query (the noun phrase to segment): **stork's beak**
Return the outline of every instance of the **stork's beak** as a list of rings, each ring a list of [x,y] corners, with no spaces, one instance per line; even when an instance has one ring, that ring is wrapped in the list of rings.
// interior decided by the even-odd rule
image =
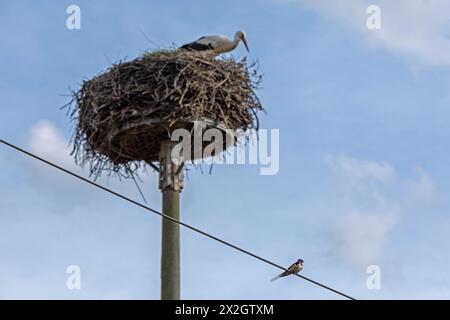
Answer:
[[[242,39],[242,40],[247,51],[248,52],[249,52],[249,48],[248,45],[247,40],[244,36]]]

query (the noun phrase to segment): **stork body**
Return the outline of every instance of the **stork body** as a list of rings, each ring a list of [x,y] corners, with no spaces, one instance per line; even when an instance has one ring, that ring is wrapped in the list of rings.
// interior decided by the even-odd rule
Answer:
[[[179,48],[186,50],[202,52],[216,56],[234,50],[242,40],[245,46],[247,51],[249,51],[248,47],[246,34],[242,31],[237,31],[233,41],[224,36],[218,35],[214,35],[204,36],[193,42],[184,45]]]

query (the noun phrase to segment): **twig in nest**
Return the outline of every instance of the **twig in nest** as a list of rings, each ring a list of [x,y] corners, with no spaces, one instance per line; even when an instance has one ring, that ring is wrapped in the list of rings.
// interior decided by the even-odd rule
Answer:
[[[172,132],[178,128],[192,129],[193,122],[208,119],[210,123],[223,126],[231,130],[259,128],[257,113],[263,108],[255,92],[260,86],[261,78],[258,74],[255,63],[248,65],[245,59],[237,62],[233,57],[216,59],[193,52],[173,50],[158,50],[128,62],[119,61],[104,72],[88,80],[84,80],[78,91],[72,91],[72,100],[68,103],[69,107],[68,113],[76,127],[72,139],[74,147],[72,154],[79,165],[89,165],[91,175],[97,177],[104,173],[118,175],[125,178],[129,178],[148,165],[157,171],[158,167],[152,163],[157,161],[161,143],[170,139]]]

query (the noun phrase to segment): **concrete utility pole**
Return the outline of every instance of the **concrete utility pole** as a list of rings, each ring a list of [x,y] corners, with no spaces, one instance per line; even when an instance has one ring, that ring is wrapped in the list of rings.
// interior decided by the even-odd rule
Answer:
[[[162,219],[162,248],[161,271],[161,300],[180,300],[180,225],[165,218]],[[160,173],[159,187],[163,195],[163,213],[177,220],[180,220],[179,201],[180,197],[180,193],[183,187],[183,169],[181,159],[176,163],[173,162],[172,151],[177,142],[168,141],[162,143],[159,157],[160,165]]]

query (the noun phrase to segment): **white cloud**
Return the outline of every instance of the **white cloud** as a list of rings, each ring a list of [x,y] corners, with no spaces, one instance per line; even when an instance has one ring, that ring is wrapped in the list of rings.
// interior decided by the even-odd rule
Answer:
[[[417,167],[415,171],[416,171],[417,175],[417,179],[410,182],[409,183],[410,195],[413,201],[416,200],[430,200],[435,196],[436,192],[436,187],[434,181],[422,167]]]
[[[74,161],[70,154],[71,148],[68,141],[57,127],[51,122],[47,120],[41,120],[31,128],[27,143],[31,152],[36,154],[44,158],[54,162],[67,168],[75,168]]]
[[[72,177],[40,162],[27,158],[27,176],[31,185],[41,192],[52,195],[54,201],[62,205],[75,203],[81,205],[80,199],[84,203],[90,201],[98,201],[98,195],[94,192],[92,188]],[[35,154],[72,172],[93,180],[93,177],[89,177],[88,164],[85,169],[76,165],[73,156],[71,155],[72,147],[69,140],[55,124],[48,120],[43,119],[36,123],[29,131],[27,138],[26,143],[30,152]],[[117,191],[128,195],[132,194],[137,200],[141,199],[137,189],[132,180],[126,179],[121,181],[117,178],[109,178],[104,173],[96,182],[109,187]],[[141,187],[148,186],[150,190],[157,190],[157,178],[155,173],[151,172],[145,172],[141,170],[138,174],[142,180]],[[144,189],[145,194],[148,201],[158,201],[158,192],[152,192],[150,196]],[[55,190],[55,186],[59,186],[59,190]]]
[[[343,219],[339,219],[335,229],[336,241],[335,247],[340,255],[350,259],[354,263],[364,267],[369,265],[378,263],[389,232],[394,226],[396,222],[395,214],[380,212],[371,213],[354,211],[346,215]]]
[[[332,206],[332,213],[335,219],[331,227],[334,236],[331,250],[336,253],[345,261],[349,260],[360,267],[365,267],[371,264],[380,264],[389,254],[388,238],[395,229],[396,225],[402,223],[403,217],[410,214],[411,208],[423,201],[431,199],[436,192],[434,181],[424,169],[420,167],[415,168],[413,177],[401,175],[392,165],[384,161],[362,160],[343,155],[329,155],[324,158],[333,179],[337,181],[337,191],[341,191],[337,201]]]
[[[376,182],[387,183],[393,181],[396,176],[395,170],[391,165],[386,162],[368,161],[363,161],[343,155],[334,156],[328,155],[325,159],[329,169],[336,178],[341,186],[348,191],[353,191],[353,189],[364,187],[368,182]]]
[[[316,12],[325,17],[356,32],[364,43],[380,46],[409,60],[419,61],[428,65],[441,66],[450,66],[450,40],[449,36],[450,22],[447,15],[450,11],[450,0],[380,0],[376,1],[368,0],[352,0],[340,1],[318,0],[274,0],[284,3],[297,3]],[[368,6],[375,4],[381,8],[381,30],[368,30],[366,26],[367,16],[366,10]]]

